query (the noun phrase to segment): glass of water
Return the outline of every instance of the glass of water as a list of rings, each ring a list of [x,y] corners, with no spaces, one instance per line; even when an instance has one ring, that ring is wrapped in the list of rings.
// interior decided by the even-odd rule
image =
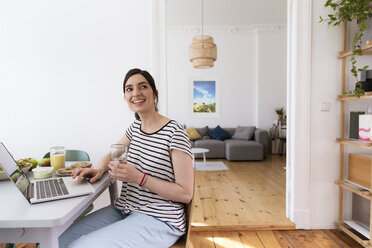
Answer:
[[[114,144],[112,145],[111,146],[110,152],[111,156],[111,161],[117,161],[121,163],[126,163],[127,155],[127,153],[128,149],[126,145],[122,144]]]

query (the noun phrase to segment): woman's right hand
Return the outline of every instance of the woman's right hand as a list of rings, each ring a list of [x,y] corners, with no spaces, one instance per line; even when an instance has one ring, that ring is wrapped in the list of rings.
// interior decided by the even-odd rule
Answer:
[[[98,169],[92,168],[77,168],[79,169],[75,169],[72,173],[72,178],[74,179],[78,176],[77,181],[81,181],[83,177],[85,177],[90,178],[89,182],[92,183],[98,180],[102,177],[103,173],[103,171]]]

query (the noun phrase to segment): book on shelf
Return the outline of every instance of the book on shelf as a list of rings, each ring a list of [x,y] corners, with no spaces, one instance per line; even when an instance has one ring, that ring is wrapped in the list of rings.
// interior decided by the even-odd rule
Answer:
[[[366,113],[362,111],[358,111],[356,112],[352,111],[351,113],[350,111],[350,121],[349,138],[352,139],[358,139],[359,137],[359,115],[362,115]]]

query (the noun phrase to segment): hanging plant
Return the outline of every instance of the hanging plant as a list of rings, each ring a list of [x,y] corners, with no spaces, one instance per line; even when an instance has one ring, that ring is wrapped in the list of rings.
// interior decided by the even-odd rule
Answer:
[[[340,25],[344,20],[349,22],[356,21],[357,25],[357,30],[355,34],[352,42],[353,50],[353,55],[350,60],[352,65],[351,74],[355,77],[356,81],[356,85],[355,90],[351,91],[344,91],[344,94],[354,94],[359,97],[364,94],[364,90],[361,89],[361,84],[358,80],[358,72],[363,72],[369,67],[367,65],[361,68],[356,68],[356,62],[355,55],[362,55],[362,49],[361,51],[362,42],[362,38],[364,34],[364,31],[368,29],[366,22],[367,22],[372,15],[372,0],[327,0],[324,6],[332,8],[336,12],[333,14],[329,14],[327,19],[323,19],[320,15],[320,22],[326,22],[330,25],[336,26]]]

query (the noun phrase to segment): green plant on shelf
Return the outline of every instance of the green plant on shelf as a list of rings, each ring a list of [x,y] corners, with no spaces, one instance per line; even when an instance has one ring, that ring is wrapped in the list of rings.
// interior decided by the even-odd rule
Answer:
[[[344,91],[343,94],[355,94],[358,98],[362,95],[364,95],[364,91],[361,87],[361,83],[358,79],[358,72],[364,72],[368,67],[368,65],[357,69],[355,55],[362,55],[362,49],[361,51],[362,42],[362,38],[364,34],[364,31],[368,29],[367,22],[372,15],[372,4],[371,0],[327,0],[324,6],[332,8],[336,12],[333,14],[328,14],[328,18],[324,19],[320,16],[320,22],[327,22],[328,25],[338,26],[345,21],[350,21],[348,22],[356,21],[357,25],[357,29],[352,42],[353,50],[353,55],[350,60],[352,65],[351,73],[356,80],[356,86],[354,90]]]
[[[283,107],[275,109],[276,114],[280,115],[284,115],[284,108]]]

